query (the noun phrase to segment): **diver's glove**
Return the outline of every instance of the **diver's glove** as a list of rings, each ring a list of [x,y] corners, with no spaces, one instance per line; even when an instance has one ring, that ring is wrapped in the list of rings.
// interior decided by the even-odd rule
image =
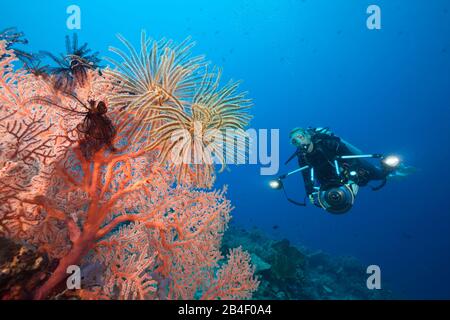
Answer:
[[[314,194],[310,194],[309,193],[308,198],[311,204],[315,205],[315,199],[313,195]]]

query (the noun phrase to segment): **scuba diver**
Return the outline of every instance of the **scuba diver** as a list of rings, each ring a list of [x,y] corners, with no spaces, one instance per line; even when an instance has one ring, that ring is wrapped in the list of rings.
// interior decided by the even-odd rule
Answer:
[[[380,190],[386,183],[388,178],[395,176],[403,176],[407,174],[406,167],[401,164],[399,158],[395,156],[384,156],[380,154],[364,154],[358,149],[349,143],[333,134],[328,128],[296,128],[291,131],[290,136],[291,143],[297,148],[296,152],[289,158],[286,164],[297,157],[300,168],[289,173],[281,176],[276,180],[270,182],[270,186],[274,189],[283,189],[287,198],[290,202],[300,206],[306,206],[306,202],[301,203],[291,199],[287,194],[283,184],[283,180],[294,173],[302,172],[306,195],[312,204],[322,208],[331,213],[340,214],[348,212],[352,207],[360,187],[366,186],[372,181],[382,181],[377,187],[372,187],[373,191]],[[365,159],[372,158],[381,159],[381,166],[376,166]]]

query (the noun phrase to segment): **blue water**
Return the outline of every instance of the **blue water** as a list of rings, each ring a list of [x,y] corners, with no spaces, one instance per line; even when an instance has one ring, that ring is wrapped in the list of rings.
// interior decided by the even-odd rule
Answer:
[[[272,0],[200,1],[196,0],[146,1],[26,1],[1,3],[0,28],[15,26],[26,33],[32,50],[44,49],[57,52],[64,51],[64,36],[72,31],[66,29],[66,8],[72,4],[80,5],[82,12],[82,29],[78,32],[81,38],[105,56],[109,45],[120,45],[114,34],[121,33],[137,45],[141,28],[154,38],[164,37],[181,40],[190,34],[197,43],[195,52],[206,54],[211,62],[224,68],[224,78],[243,79],[243,89],[248,90],[255,103],[252,128],[281,129],[280,159],[283,163],[294,150],[289,144],[288,135],[290,128],[298,126],[329,126],[337,134],[367,152],[397,153],[409,164],[420,169],[416,174],[403,181],[392,183],[379,192],[361,191],[354,209],[345,216],[333,216],[313,207],[299,208],[286,202],[281,194],[266,187],[270,177],[261,176],[258,165],[235,167],[219,177],[219,184],[230,184],[229,195],[236,208],[233,213],[235,222],[248,227],[256,226],[265,230],[277,238],[289,238],[291,242],[338,255],[354,255],[365,264],[378,264],[382,271],[382,281],[405,298],[450,298],[450,213],[448,201],[450,116],[450,3],[445,0],[420,1],[378,0]],[[368,30],[366,26],[366,8],[371,4],[380,5],[382,12],[382,30]],[[302,199],[302,185],[300,177],[293,177],[288,184],[289,192]],[[296,167],[294,161],[287,167],[280,168],[283,172]]]

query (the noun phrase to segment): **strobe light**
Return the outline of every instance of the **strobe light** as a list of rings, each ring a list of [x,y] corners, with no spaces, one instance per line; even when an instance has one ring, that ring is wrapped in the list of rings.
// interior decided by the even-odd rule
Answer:
[[[282,186],[282,181],[279,179],[275,180],[273,180],[269,182],[270,189],[271,188],[275,190],[278,190],[282,188],[283,184]]]
[[[391,155],[384,158],[383,157],[382,163],[385,168],[390,170],[394,170],[400,165],[400,161],[399,157]]]

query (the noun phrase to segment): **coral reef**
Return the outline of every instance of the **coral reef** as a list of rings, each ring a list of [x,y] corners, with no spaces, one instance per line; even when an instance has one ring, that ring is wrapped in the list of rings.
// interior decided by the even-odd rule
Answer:
[[[366,286],[367,273],[365,269],[359,261],[352,257],[333,257],[320,251],[315,252],[294,246],[287,240],[273,240],[261,231],[257,229],[247,230],[232,225],[227,231],[224,237],[223,246],[224,251],[239,244],[250,253],[252,262],[256,269],[256,273],[259,277],[260,285],[252,298],[274,300],[284,299],[299,300],[352,300],[391,299],[396,298],[389,289],[375,290],[368,290]]]
[[[36,252],[32,247],[17,243],[5,238],[0,238],[0,299],[28,299],[32,298],[33,291],[37,286],[42,284],[48,277],[47,271],[52,268],[52,261],[44,254]]]
[[[16,55],[4,39],[0,44],[0,214],[0,236],[27,244],[37,257],[45,256],[54,263],[46,263],[45,277],[21,287],[34,299],[59,298],[103,299],[233,299],[250,298],[258,286],[249,254],[240,249],[230,249],[225,258],[220,251],[222,238],[230,219],[231,205],[225,196],[226,190],[199,189],[198,187],[213,187],[215,167],[211,164],[183,164],[183,169],[165,155],[174,145],[167,146],[166,128],[177,127],[192,115],[189,106],[195,101],[210,101],[200,106],[215,116],[202,118],[203,124],[223,132],[229,127],[245,125],[243,112],[249,102],[235,93],[237,86],[233,85],[220,89],[217,77],[209,73],[196,77],[191,74],[196,69],[184,69],[183,64],[189,45],[171,46],[167,44],[159,55],[148,53],[144,47],[140,58],[151,59],[153,64],[164,60],[161,71],[144,93],[132,92],[129,81],[119,70],[96,70],[97,63],[86,65],[65,65],[64,72],[51,72],[45,75],[15,66]],[[166,98],[182,105],[171,108],[147,98],[160,95],[166,84],[178,81],[180,69],[185,77],[193,79],[191,95],[175,96],[179,93],[173,89]],[[83,275],[82,288],[74,292],[64,286],[70,266],[80,266]],[[84,58],[89,52],[85,44],[79,49],[76,40],[68,46],[70,57],[78,51]],[[145,65],[137,64],[129,67],[138,75],[146,73]],[[141,120],[141,111],[154,117],[150,122]],[[205,80],[212,77],[217,80],[205,91]],[[5,292],[3,298],[25,298]]]

